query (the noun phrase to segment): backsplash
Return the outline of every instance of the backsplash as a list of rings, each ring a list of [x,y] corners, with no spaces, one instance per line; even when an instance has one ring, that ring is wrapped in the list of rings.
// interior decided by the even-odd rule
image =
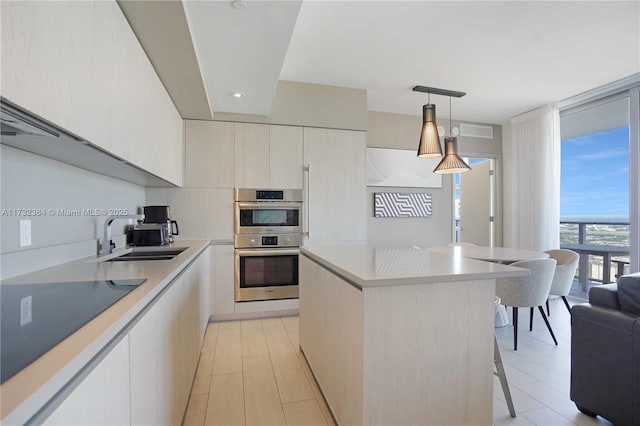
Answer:
[[[178,221],[180,228],[179,239],[222,239],[229,240],[233,239],[233,189],[227,188],[146,188],[146,204],[151,205],[170,205],[172,214],[172,218]]]
[[[102,237],[104,223],[108,215],[121,213],[138,214],[145,203],[145,188],[137,185],[95,173],[54,160],[3,145],[0,152],[1,168],[1,193],[0,258],[1,266],[0,277],[4,279],[96,254],[97,239]],[[31,220],[31,246],[20,247],[20,220]],[[112,236],[119,248],[125,243],[124,230],[128,221],[117,221],[113,223]]]

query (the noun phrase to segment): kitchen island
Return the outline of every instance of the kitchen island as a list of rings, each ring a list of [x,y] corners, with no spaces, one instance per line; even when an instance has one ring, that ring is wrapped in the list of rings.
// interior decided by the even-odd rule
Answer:
[[[495,278],[528,275],[527,270],[433,252],[415,246],[391,247],[360,243],[330,244],[309,244],[300,250],[300,346],[338,424],[395,425],[457,424],[482,425],[492,424]]]

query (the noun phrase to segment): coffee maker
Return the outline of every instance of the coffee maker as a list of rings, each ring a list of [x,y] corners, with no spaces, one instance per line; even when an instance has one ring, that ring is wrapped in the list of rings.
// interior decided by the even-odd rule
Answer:
[[[136,226],[133,231],[132,240],[132,245],[164,245],[173,242],[173,236],[180,234],[177,221],[171,219],[171,215],[170,206],[143,206],[144,218],[143,223]]]

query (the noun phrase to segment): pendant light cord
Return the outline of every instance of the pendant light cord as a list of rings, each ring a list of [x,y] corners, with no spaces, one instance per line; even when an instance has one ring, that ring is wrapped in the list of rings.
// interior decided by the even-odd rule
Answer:
[[[448,136],[452,137],[452,124],[451,101],[451,96],[449,96],[450,117],[449,121],[449,125],[450,135]]]

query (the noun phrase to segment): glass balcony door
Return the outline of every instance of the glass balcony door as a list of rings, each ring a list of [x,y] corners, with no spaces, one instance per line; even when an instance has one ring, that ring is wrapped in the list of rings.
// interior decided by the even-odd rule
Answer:
[[[631,271],[632,264],[629,254],[631,250],[630,213],[630,199],[638,199],[633,195],[637,188],[631,185],[630,172],[635,167],[631,157],[634,147],[631,132],[630,96],[629,91],[617,94],[561,111],[561,214],[560,237],[561,246],[576,250],[582,250],[579,272],[584,297],[589,284],[615,280],[614,276]]]

